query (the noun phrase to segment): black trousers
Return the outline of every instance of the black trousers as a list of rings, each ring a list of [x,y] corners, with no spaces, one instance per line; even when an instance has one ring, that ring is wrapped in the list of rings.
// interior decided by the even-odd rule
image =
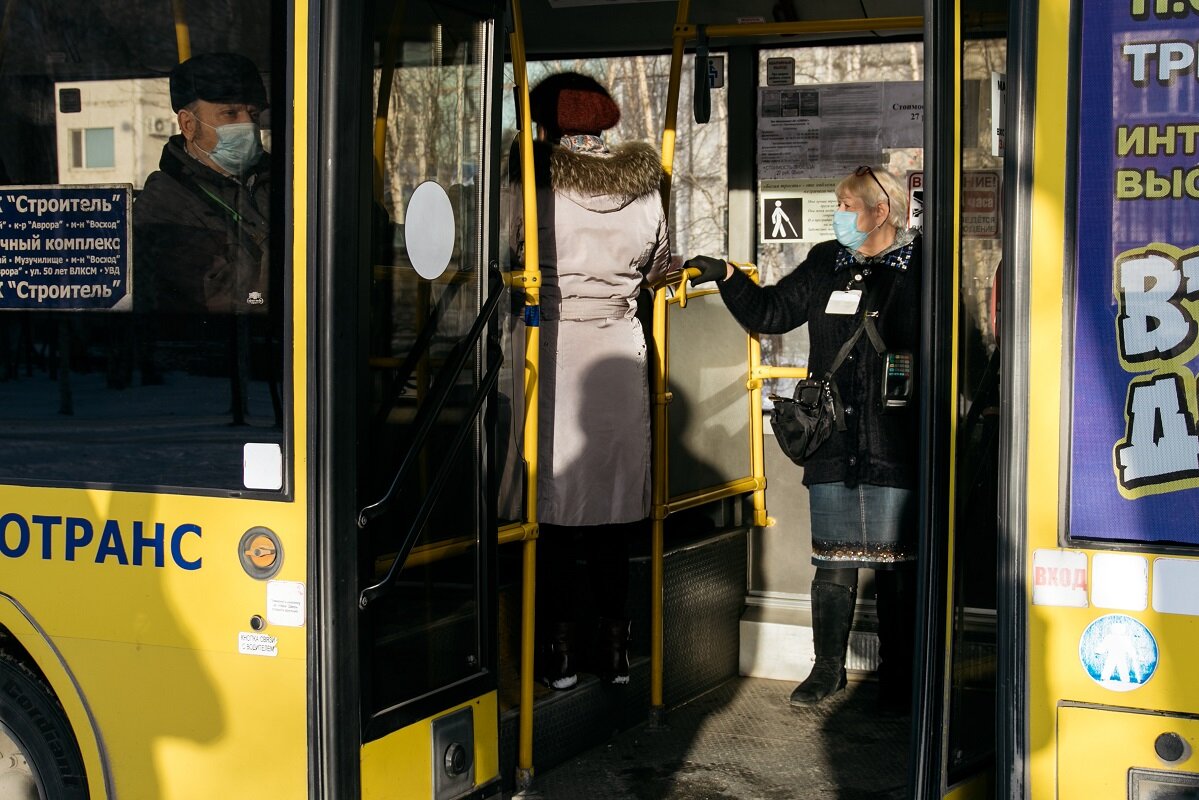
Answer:
[[[629,578],[629,538],[643,523],[635,522],[584,526],[540,525],[537,552],[537,610],[539,620],[550,623],[574,622],[577,613],[574,604],[577,583],[576,566],[581,555],[586,561],[591,596],[598,616],[615,620],[626,619]]]

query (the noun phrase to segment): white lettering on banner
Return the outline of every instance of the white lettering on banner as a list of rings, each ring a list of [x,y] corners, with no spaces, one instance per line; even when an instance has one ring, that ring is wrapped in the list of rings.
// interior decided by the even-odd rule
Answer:
[[[1123,45],[1122,52],[1130,64],[1130,78],[1133,84],[1139,86],[1146,86],[1152,77],[1162,84],[1169,84],[1176,75],[1189,71],[1194,72],[1195,60],[1195,43],[1187,41],[1168,40],[1156,42],[1140,42]],[[1156,69],[1150,66],[1156,62]]]
[[[48,214],[108,212],[114,208],[111,201],[100,198],[84,198],[72,197],[50,198],[36,198],[18,194],[16,195],[7,195],[7,199],[19,213],[30,213],[38,215]]]
[[[1120,355],[1126,369],[1139,371],[1174,360],[1195,346],[1199,337],[1199,326],[1194,317],[1183,308],[1182,301],[1199,299],[1199,282],[1197,272],[1199,258],[1192,256],[1178,261],[1165,254],[1146,249],[1119,258],[1116,263],[1116,279],[1118,308],[1117,330]]]
[[[1130,384],[1126,410],[1127,434],[1115,447],[1118,480],[1122,489],[1132,490],[1147,485],[1153,486],[1199,478],[1199,437],[1196,433],[1194,377],[1168,373],[1134,379]]]
[[[1196,378],[1185,364],[1199,355],[1199,248],[1183,250],[1168,244],[1157,243],[1118,254],[1113,271],[1114,292],[1117,305],[1116,334],[1120,364],[1126,371],[1140,373],[1129,382],[1125,407],[1125,433],[1113,447],[1113,463],[1121,496],[1129,498],[1199,487],[1199,404],[1196,397]]]

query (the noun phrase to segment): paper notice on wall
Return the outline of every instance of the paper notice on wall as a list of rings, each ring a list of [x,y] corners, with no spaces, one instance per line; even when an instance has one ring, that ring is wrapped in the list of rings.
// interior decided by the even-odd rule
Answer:
[[[879,165],[885,149],[923,146],[923,83],[915,81],[763,87],[759,89],[758,130],[758,179],[765,180],[843,176],[862,164]]]

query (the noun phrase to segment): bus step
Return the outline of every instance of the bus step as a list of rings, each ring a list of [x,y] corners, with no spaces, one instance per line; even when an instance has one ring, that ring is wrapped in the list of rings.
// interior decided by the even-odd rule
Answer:
[[[738,674],[739,624],[746,592],[746,528],[706,533],[698,538],[668,540],[664,563],[664,704],[669,710],[721,685]],[[533,764],[535,775],[648,719],[650,707],[649,629],[650,567],[648,556],[634,554],[631,566],[629,607],[633,623],[631,678],[627,686],[608,686],[584,671],[575,689],[559,693],[535,686],[533,738]],[[500,621],[500,766],[507,790],[512,790],[516,767],[519,723],[519,660],[519,585],[508,582],[501,594]],[[585,622],[579,629],[590,630]]]

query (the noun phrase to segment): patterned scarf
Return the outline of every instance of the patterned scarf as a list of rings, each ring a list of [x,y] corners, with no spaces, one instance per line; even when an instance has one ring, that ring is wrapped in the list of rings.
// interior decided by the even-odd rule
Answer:
[[[587,134],[564,136],[559,141],[560,146],[573,152],[595,154],[605,154],[610,151],[600,136]]]

